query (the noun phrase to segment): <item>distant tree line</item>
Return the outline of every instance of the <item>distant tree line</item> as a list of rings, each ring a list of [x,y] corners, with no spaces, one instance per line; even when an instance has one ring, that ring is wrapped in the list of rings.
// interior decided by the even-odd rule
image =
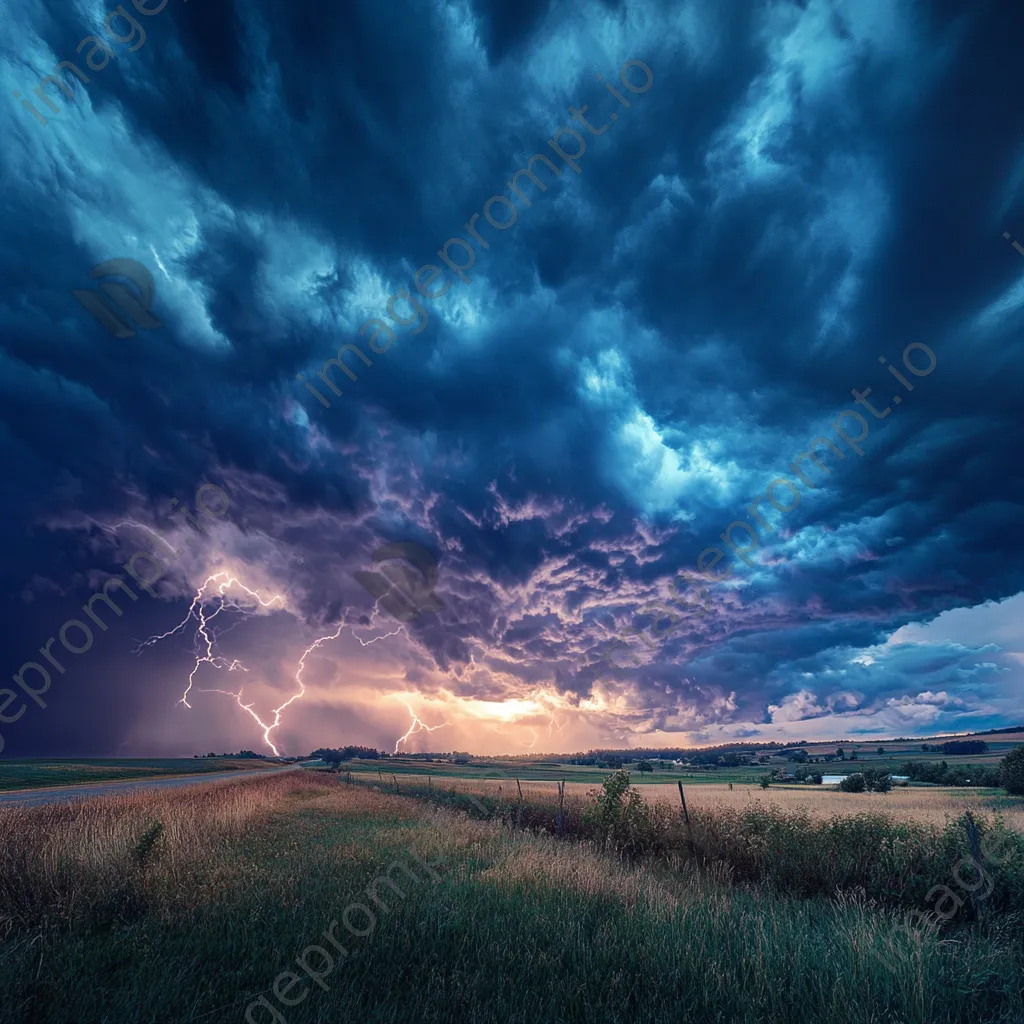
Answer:
[[[948,765],[946,760],[936,762],[916,761],[908,761],[901,766],[899,774],[907,776],[911,781],[931,783],[950,786],[969,786],[996,787],[1000,785],[1000,770],[998,766],[986,766],[966,764]]]
[[[989,750],[988,744],[979,740],[961,740],[945,742],[941,744],[933,744],[921,743],[921,750],[925,752],[941,753],[948,755],[965,755],[985,753]]]
[[[471,754],[459,751],[426,753],[402,753],[398,755],[393,755],[386,751],[379,751],[375,748],[357,745],[348,745],[340,748],[318,748],[310,753],[309,758],[318,758],[331,764],[354,759],[364,759],[368,760],[387,759],[393,756],[399,756],[405,759],[413,760],[453,762],[457,764],[469,764]]]
[[[374,748],[354,745],[350,745],[342,748],[318,748],[310,753],[310,759],[317,758],[329,763],[338,763],[356,758],[374,760],[387,756]]]
[[[240,750],[237,754],[229,753],[216,754],[212,752],[202,755],[193,755],[194,758],[213,758],[217,757],[232,758],[252,758],[265,759],[267,755],[249,750]]]

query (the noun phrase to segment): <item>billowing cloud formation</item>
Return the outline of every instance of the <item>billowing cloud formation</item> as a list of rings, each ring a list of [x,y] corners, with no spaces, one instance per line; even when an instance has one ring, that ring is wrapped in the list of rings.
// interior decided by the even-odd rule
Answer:
[[[7,753],[219,750],[260,744],[261,732],[231,696],[202,693],[190,712],[177,703],[195,659],[184,635],[131,652],[180,621],[205,577],[222,569],[280,600],[273,609],[225,610],[219,652],[246,665],[243,702],[269,711],[296,692],[295,668],[309,643],[344,628],[307,659],[305,689],[274,736],[286,750],[350,741],[422,747],[508,751],[727,738],[936,732],[1021,721],[1021,633],[990,630],[993,604],[1024,592],[1019,431],[1024,262],[1002,232],[1024,239],[1024,154],[1007,96],[1021,95],[1021,14],[1002,4],[951,14],[904,0],[814,0],[768,4],[665,2],[335,4],[171,0],[156,13],[135,13],[145,42],[109,43],[114,55],[99,71],[74,49],[90,33],[103,37],[104,5],[11,2],[3,76],[2,411],[7,474],[4,656],[14,673],[156,529],[173,543],[189,529],[177,512],[207,479],[231,494],[231,509],[171,572],[54,680],[47,706],[3,727]],[[353,578],[382,543],[413,540],[434,553],[443,608],[398,627]],[[115,339],[72,298],[97,263],[125,256],[152,272],[159,328]],[[708,592],[666,623],[661,610],[693,581]],[[200,688],[236,690],[236,674],[202,664]],[[89,82],[66,70],[68,96],[39,80],[75,57]],[[946,613],[972,616],[956,640],[927,633]],[[598,656],[618,636],[628,645],[611,670]],[[16,89],[45,115],[45,125],[10,94]]]

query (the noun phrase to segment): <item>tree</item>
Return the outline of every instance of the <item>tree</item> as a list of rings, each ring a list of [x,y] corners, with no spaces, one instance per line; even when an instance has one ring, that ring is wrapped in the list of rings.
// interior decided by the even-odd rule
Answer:
[[[836,757],[840,759],[845,759],[845,754],[843,747],[837,747],[836,752]]]
[[[891,790],[892,786],[892,782],[891,777],[888,773],[881,769],[868,768],[862,773],[865,787],[868,791],[877,792],[887,792]]]
[[[863,774],[858,773],[854,773],[841,780],[839,784],[839,789],[844,792],[859,793],[864,792],[866,788],[865,780]]]
[[[823,782],[823,775],[820,773],[815,773],[810,777],[813,784],[821,785]]]
[[[645,772],[653,772],[653,767],[649,761],[645,760],[641,760],[637,765],[637,770],[642,773]]]
[[[925,743],[921,743],[921,751],[923,752],[927,752],[931,749],[929,744]]]
[[[760,784],[761,788],[767,790],[770,786],[772,779],[771,774],[765,774],[760,777]]]
[[[885,754],[885,750],[884,746],[879,745],[877,749],[877,754],[879,755],[883,755]]]
[[[989,749],[988,744],[983,741],[977,740],[966,740],[962,741],[956,741],[944,742],[941,746],[941,752],[945,754],[971,754],[984,753]]]
[[[1024,795],[1024,746],[1017,746],[1001,760],[999,767],[999,773],[1000,783],[1010,795]]]

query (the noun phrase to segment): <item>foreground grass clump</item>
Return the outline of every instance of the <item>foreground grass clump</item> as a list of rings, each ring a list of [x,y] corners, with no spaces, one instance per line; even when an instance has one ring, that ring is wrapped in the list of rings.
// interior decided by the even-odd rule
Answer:
[[[6,982],[0,1022],[138,1024],[245,1021],[246,1008],[262,995],[278,1017],[258,1005],[251,1020],[309,1024],[355,1020],[369,1024],[402,1021],[489,1024],[548,1022],[798,1022],[802,1024],[955,1024],[980,1021],[1009,1024],[1024,1012],[1020,994],[1024,955],[1019,944],[965,930],[954,945],[929,939],[892,957],[889,940],[895,916],[858,895],[804,900],[752,882],[731,885],[729,864],[632,860],[608,853],[610,840],[556,839],[428,803],[299,772],[196,789],[143,794],[64,807],[7,810],[0,819],[0,968]],[[409,851],[428,861],[444,860],[437,881],[404,882],[401,899],[382,891],[387,907],[368,934],[338,933],[347,952],[319,987],[299,971],[295,958],[353,903],[371,904],[366,889],[392,862],[414,863]],[[615,832],[633,827],[619,809],[594,804],[572,820]],[[285,1006],[274,997],[274,979],[287,970],[300,972],[297,1005]]]

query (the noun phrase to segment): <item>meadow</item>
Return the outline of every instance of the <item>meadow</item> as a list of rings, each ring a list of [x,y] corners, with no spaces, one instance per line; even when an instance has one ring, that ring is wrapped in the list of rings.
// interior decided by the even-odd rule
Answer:
[[[897,787],[887,793],[848,794],[831,787],[774,784],[767,790],[747,784],[734,784],[732,789],[725,782],[684,781],[685,797],[689,810],[723,808],[738,810],[755,807],[805,812],[813,817],[854,816],[867,812],[886,814],[904,819],[940,825],[968,810],[979,813],[998,814],[1009,827],[1024,835],[1024,800],[1006,795],[1002,790],[923,786]],[[519,793],[514,780],[479,780],[448,776],[434,776],[431,784],[439,789],[498,798]],[[631,783],[636,783],[645,800],[667,804],[677,810],[681,809],[677,783],[638,778],[631,774]],[[557,798],[557,784],[553,782],[521,781],[521,788],[525,799],[532,802],[549,803]],[[385,770],[383,783],[389,791],[423,796],[423,781],[397,775],[397,790],[393,777]],[[597,784],[567,781],[565,794],[581,797],[595,791]],[[366,782],[370,776],[353,775]],[[604,770],[602,778],[611,774]]]
[[[7,980],[0,1010],[2,1024],[141,1024],[242,1021],[251,1006],[250,1023],[399,1022],[712,1022],[828,1024],[1015,1022],[1022,1017],[1024,844],[1013,838],[983,915],[970,903],[941,936],[894,943],[897,912],[943,882],[967,842],[954,819],[941,826],[870,814],[829,818],[776,807],[693,806],[687,831],[675,807],[626,797],[613,806],[576,792],[567,795],[561,820],[550,797],[486,793],[473,804],[457,788],[422,782],[425,792],[400,796],[379,780],[305,771],[189,788],[30,808],[0,807],[0,968]],[[392,862],[409,859],[410,851],[433,862],[440,858],[439,881],[407,884],[400,901],[384,890],[388,911],[364,938],[340,934],[348,954],[320,985],[302,973],[295,960],[348,905],[370,902],[366,888]],[[293,1006],[277,1001],[276,977],[298,971]],[[1001,829],[995,818],[984,818],[985,830]]]
[[[214,758],[137,759],[6,759],[0,762],[0,792],[27,789],[34,789],[110,781],[153,779],[231,770],[249,770],[278,765],[258,758]]]

